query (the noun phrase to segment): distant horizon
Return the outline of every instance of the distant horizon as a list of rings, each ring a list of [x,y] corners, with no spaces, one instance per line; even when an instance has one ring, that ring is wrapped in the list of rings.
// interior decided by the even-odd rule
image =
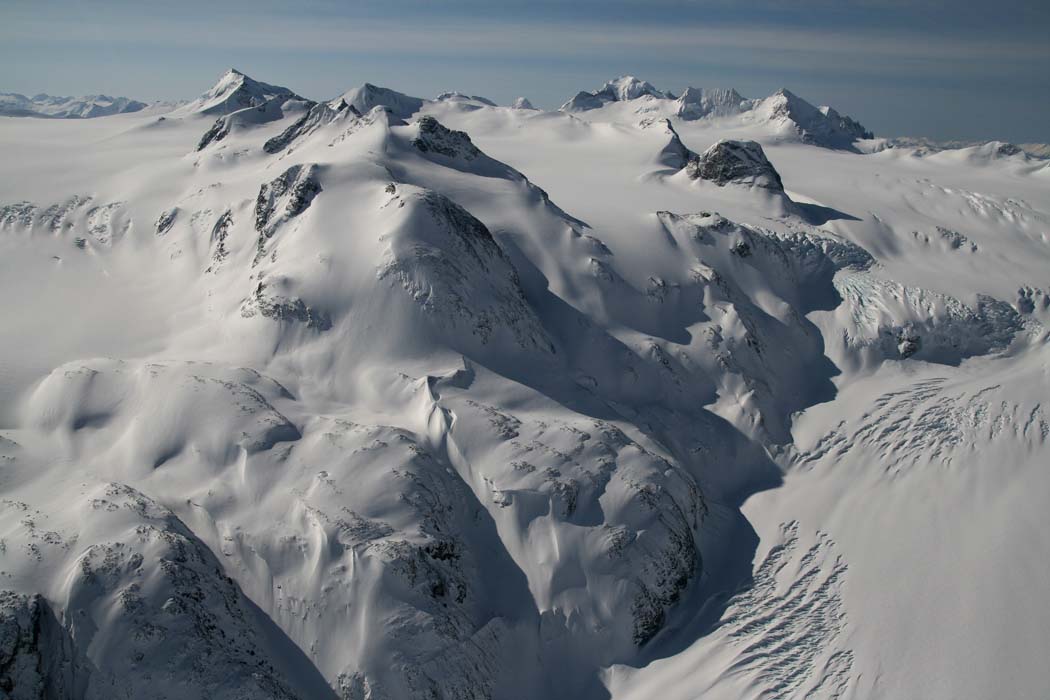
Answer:
[[[828,105],[858,120],[878,136],[973,141],[1050,142],[1050,41],[1050,8],[1027,0],[918,0],[805,1],[789,8],[770,0],[742,4],[716,0],[582,0],[572,3],[510,1],[493,6],[473,0],[434,3],[412,0],[344,2],[310,0],[291,9],[270,0],[251,3],[241,0],[215,6],[192,0],[176,8],[143,6],[123,0],[104,0],[89,7],[66,1],[41,3],[13,0],[0,9],[0,91],[71,96],[101,94],[149,102],[194,99],[231,66],[260,81],[283,85],[310,99],[327,99],[366,81],[425,98],[453,90],[508,104],[521,95],[540,108],[554,110],[581,90],[591,91],[618,75],[631,74],[678,95],[685,87],[734,88],[746,97],[763,97],[784,86],[815,105]]]

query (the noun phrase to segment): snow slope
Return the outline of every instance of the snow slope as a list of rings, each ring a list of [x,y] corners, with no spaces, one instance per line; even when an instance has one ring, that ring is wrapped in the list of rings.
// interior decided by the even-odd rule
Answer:
[[[1050,397],[1050,172],[1044,162],[996,145],[931,153],[871,148],[859,124],[786,93],[751,102],[730,91],[688,91],[679,98],[626,78],[589,94],[600,106],[549,112],[449,92],[428,101],[369,84],[320,104],[232,71],[197,101],[169,114],[123,114],[95,120],[0,120],[0,277],[8,300],[0,316],[0,692],[12,697],[533,698],[935,698],[1040,697],[1050,685],[1044,658],[1050,647],[1050,539],[1045,534]]]

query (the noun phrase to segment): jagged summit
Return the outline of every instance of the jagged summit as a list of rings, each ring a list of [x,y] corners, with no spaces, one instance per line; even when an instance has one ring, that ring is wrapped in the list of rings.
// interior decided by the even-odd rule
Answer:
[[[668,92],[660,91],[650,83],[629,75],[625,75],[607,82],[598,90],[594,92],[581,91],[559,109],[566,112],[583,111],[599,108],[610,102],[619,102],[633,100],[644,96],[648,96],[662,99],[675,99],[674,95]]]
[[[611,93],[617,100],[622,101],[630,100],[647,95],[662,98],[674,99],[671,93],[658,90],[650,83],[630,75],[626,75],[607,82],[597,94],[604,94]]]
[[[685,170],[691,178],[710,181],[720,186],[731,184],[742,184],[783,193],[783,184],[779,174],[767,158],[760,144],[754,141],[722,140],[709,147],[703,154],[690,158]]]
[[[275,98],[304,100],[290,89],[257,81],[235,69],[229,68],[211,89],[177,111],[183,114],[226,115],[245,108],[260,106]]]
[[[780,129],[781,133],[791,133],[800,137],[803,142],[831,148],[852,150],[855,140],[873,138],[873,134],[857,122],[849,117],[841,115],[831,107],[823,106],[818,108],[786,89],[781,88],[772,95],[755,103],[754,110],[757,116]]]
[[[511,106],[513,109],[530,110],[536,110],[532,103],[525,97],[518,97],[512,102]]]
[[[366,113],[376,106],[383,106],[388,108],[392,114],[401,119],[407,119],[420,110],[424,103],[423,99],[406,95],[397,91],[367,83],[348,91],[341,96],[342,100],[362,114]]]
[[[624,106],[648,117],[659,115],[690,121],[705,119],[739,117],[742,124],[769,124],[777,138],[793,139],[828,148],[855,150],[854,142],[861,139],[870,139],[874,136],[859,123],[829,107],[817,107],[784,88],[764,99],[748,99],[732,88],[712,89],[689,87],[679,96],[658,90],[649,83],[630,76],[623,76],[607,83],[595,92],[580,92],[560,108],[563,112],[577,113],[598,110],[611,104],[640,100],[638,106]],[[620,107],[607,116],[603,113],[599,119],[624,117]]]
[[[709,89],[689,87],[677,98],[674,114],[684,120],[693,120],[711,116],[716,117],[738,114],[751,108],[751,102],[738,93],[735,89]]]

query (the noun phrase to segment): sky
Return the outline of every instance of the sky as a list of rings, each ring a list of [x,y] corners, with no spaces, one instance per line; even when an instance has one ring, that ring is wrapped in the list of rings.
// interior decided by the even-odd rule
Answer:
[[[883,136],[1050,142],[1050,0],[289,0],[170,0],[0,0],[0,92],[122,95],[143,100],[192,98],[208,89],[229,66],[312,99],[330,98],[366,81],[426,98],[451,89],[505,103],[522,94],[539,107],[554,109],[580,90],[594,90],[618,75],[631,74],[676,93],[687,87],[733,87],[748,97],[762,97],[784,86],[815,104],[829,104]]]

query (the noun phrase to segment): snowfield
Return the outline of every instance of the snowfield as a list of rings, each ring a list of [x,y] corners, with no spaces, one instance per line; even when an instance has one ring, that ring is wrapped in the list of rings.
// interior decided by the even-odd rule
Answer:
[[[688,88],[680,97],[628,76],[575,96],[555,113],[451,92],[429,101],[368,84],[320,104],[231,70],[195,102],[91,119],[0,119],[0,428],[0,698],[338,698],[342,700],[456,699],[1039,698],[1050,692],[1050,533],[1050,163],[1002,142],[949,150],[877,139],[855,120],[786,92],[749,100],[732,90]]]

